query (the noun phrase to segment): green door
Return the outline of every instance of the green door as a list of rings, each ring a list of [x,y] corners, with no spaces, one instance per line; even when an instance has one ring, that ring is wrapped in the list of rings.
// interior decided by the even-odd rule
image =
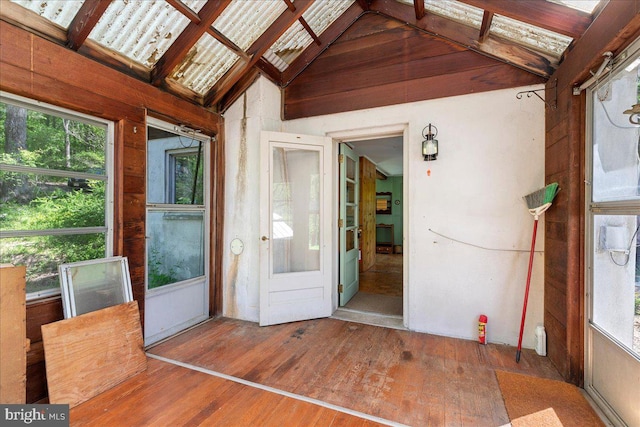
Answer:
[[[340,236],[340,283],[339,288],[340,306],[344,306],[359,290],[359,268],[358,225],[359,177],[359,165],[358,158],[350,147],[341,142],[340,147],[340,214],[339,218]]]

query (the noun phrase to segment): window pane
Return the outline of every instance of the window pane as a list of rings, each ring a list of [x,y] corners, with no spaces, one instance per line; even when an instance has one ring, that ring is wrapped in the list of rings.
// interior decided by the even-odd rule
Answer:
[[[626,347],[640,355],[640,255],[637,250],[639,242],[638,229],[640,225],[640,216],[622,215],[595,215],[594,219],[593,292],[593,322],[615,338]]]
[[[150,211],[147,216],[147,223],[148,247],[147,251],[148,273],[148,285],[149,289],[155,288],[204,275],[204,213],[189,211],[170,211]]]
[[[320,203],[319,166],[320,156],[318,151],[273,147],[273,176],[271,200],[272,204],[272,267],[274,273],[281,273],[311,271],[319,271],[320,261],[319,247],[321,231],[319,226],[318,217]]]
[[[201,142],[192,138],[155,128],[149,127],[148,157],[147,178],[147,202],[157,204],[193,204],[200,205],[204,204],[203,176],[204,154],[204,148]]]
[[[0,239],[0,263],[10,263],[16,265],[25,265],[27,273],[26,293],[34,293],[49,289],[59,289],[58,266],[60,264],[106,257],[106,241],[104,232],[103,233],[88,234],[57,236],[43,236]]]
[[[25,108],[21,106],[0,102],[0,121],[4,126],[4,132],[0,132],[0,163],[42,168],[104,174],[105,166],[106,127],[60,116]]]
[[[105,182],[87,179],[75,180],[70,187],[71,178],[0,171],[0,201],[0,230],[37,230],[66,228],[99,227],[105,226]]]
[[[597,202],[617,200],[629,200],[640,199],[639,180],[639,172],[640,158],[638,142],[639,138],[638,127],[630,124],[628,118],[623,112],[638,102],[638,67],[628,70],[623,69],[614,76],[612,80],[593,93],[593,201]]]

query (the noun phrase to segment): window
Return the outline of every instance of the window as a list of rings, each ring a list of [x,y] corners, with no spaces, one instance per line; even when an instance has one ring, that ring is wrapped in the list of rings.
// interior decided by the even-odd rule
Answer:
[[[111,188],[109,167],[113,144],[113,126],[108,122],[10,95],[0,92],[0,262],[27,266],[27,300],[59,293],[58,265],[111,256]]]
[[[590,246],[589,261],[591,288],[589,322],[609,337],[620,346],[640,357],[640,253],[638,249],[640,242],[640,127],[629,122],[629,116],[623,112],[640,102],[640,83],[638,61],[640,51],[636,49],[624,63],[619,63],[591,93],[591,110],[592,120],[590,152],[591,166],[586,180],[592,184],[587,186],[588,211],[587,215]]]

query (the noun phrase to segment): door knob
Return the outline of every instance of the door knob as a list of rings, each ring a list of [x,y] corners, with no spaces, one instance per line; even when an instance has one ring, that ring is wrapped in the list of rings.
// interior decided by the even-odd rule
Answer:
[[[262,236],[261,239],[262,241],[266,241],[270,239],[266,236]]]

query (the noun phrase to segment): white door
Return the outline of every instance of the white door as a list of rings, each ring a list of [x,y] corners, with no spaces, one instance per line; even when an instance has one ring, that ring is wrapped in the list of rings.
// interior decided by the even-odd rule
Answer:
[[[359,226],[358,222],[359,214],[359,162],[358,157],[348,145],[340,143],[340,217],[339,221],[340,233],[340,279],[339,290],[340,306],[344,306],[359,291],[359,257],[358,234]]]
[[[331,266],[331,162],[332,138],[271,132],[261,132],[260,228],[260,326],[331,316],[332,309]]]
[[[149,345],[209,318],[209,276],[208,272],[209,258],[209,190],[209,139],[200,134],[193,133],[183,133],[172,125],[148,118],[147,150],[146,253],[145,336],[145,344]]]

